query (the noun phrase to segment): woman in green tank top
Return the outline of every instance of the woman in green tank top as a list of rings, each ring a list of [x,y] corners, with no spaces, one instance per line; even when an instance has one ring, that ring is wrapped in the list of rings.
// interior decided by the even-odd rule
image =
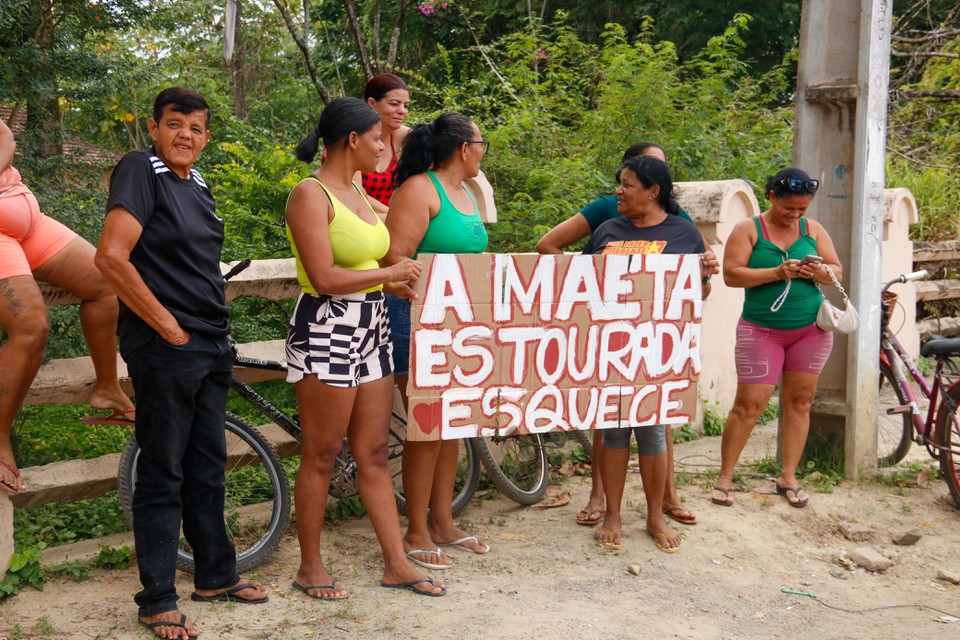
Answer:
[[[782,384],[780,394],[783,411],[780,423],[783,444],[781,473],[776,480],[777,491],[794,507],[804,507],[809,498],[797,482],[796,471],[808,435],[810,406],[815,394],[819,375],[832,347],[833,335],[819,328],[815,321],[822,298],[817,285],[832,285],[828,267],[838,279],[842,277],[842,268],[831,238],[821,224],[805,215],[820,184],[800,169],[787,168],[768,180],[766,188],[771,207],[756,219],[741,221],[730,234],[724,254],[723,274],[727,286],[745,288],[745,299],[742,316],[738,325],[735,355],[738,379],[737,394],[724,428],[721,449],[721,467],[711,499],[716,504],[730,507],[735,465],[760,414],[766,408],[778,381]]]
[[[396,188],[386,220],[392,243],[383,263],[391,264],[421,253],[480,253],[486,249],[488,238],[475,201],[463,182],[479,174],[481,160],[488,146],[476,125],[465,115],[446,113],[431,123],[415,126],[407,136],[395,175]],[[407,555],[413,562],[431,569],[447,569],[453,564],[440,547],[455,547],[478,554],[486,553],[490,548],[475,536],[460,529],[453,521],[452,502],[460,444],[455,440],[426,442],[405,442],[402,475],[408,514],[408,528],[403,540]],[[397,382],[407,407],[406,387],[409,358],[409,303],[388,298]]]

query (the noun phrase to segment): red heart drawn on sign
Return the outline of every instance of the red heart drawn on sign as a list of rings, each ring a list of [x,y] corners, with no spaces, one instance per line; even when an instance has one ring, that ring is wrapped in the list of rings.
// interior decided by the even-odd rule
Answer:
[[[441,401],[433,403],[424,403],[416,405],[413,409],[412,413],[417,423],[425,434],[430,434],[440,426],[442,416]]]

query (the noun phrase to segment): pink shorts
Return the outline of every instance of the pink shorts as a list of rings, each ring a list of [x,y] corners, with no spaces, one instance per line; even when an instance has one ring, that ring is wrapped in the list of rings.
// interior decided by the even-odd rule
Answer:
[[[815,323],[798,329],[786,330],[765,327],[742,319],[738,322],[735,359],[739,384],[777,384],[783,371],[788,371],[820,374],[832,349],[833,334],[819,328]]]
[[[0,280],[18,276],[31,275],[33,270],[41,266],[77,237],[77,234],[59,222],[43,214],[34,195],[27,189],[20,187],[14,187],[19,193],[0,196]]]

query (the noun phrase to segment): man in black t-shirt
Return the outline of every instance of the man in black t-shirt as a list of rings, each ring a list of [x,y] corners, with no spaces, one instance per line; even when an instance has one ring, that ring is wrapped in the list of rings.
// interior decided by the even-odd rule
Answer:
[[[176,560],[181,523],[196,560],[194,600],[258,603],[267,601],[267,592],[258,584],[242,581],[237,574],[235,551],[225,531],[223,482],[226,457],[224,427],[227,395],[234,357],[228,338],[229,327],[219,259],[225,231],[207,186],[193,165],[209,138],[209,106],[199,94],[175,86],[158,94],[148,128],[154,147],[126,154],[111,177],[106,219],[95,262],[120,296],[120,352],[127,364],[137,398],[136,435],[140,448],[133,508],[135,542],[142,589],[136,596],[140,622],[162,638],[193,638],[197,632],[177,609]]]

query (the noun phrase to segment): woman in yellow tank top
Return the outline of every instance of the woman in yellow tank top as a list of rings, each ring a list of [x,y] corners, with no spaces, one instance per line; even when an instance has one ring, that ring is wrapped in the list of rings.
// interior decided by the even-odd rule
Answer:
[[[377,264],[389,248],[389,234],[352,178],[356,172],[373,170],[382,151],[380,116],[368,105],[350,97],[332,101],[321,114],[317,129],[305,138],[297,148],[297,158],[309,163],[315,158],[321,137],[327,153],[324,164],[292,190],[286,206],[286,224],[303,292],[297,302],[287,337],[288,381],[295,383],[303,437],[301,463],[294,489],[301,562],[292,587],[318,600],[346,598],[349,592],[328,573],[320,554],[320,538],[333,464],[346,434],[358,465],[361,496],[383,552],[385,568],[380,581],[383,587],[410,589],[420,595],[441,596],[447,593],[443,585],[417,571],[406,561],[386,452],[393,393],[389,331],[383,299],[383,289],[403,298],[413,295],[410,286],[420,275],[420,263],[407,259],[383,269]]]

